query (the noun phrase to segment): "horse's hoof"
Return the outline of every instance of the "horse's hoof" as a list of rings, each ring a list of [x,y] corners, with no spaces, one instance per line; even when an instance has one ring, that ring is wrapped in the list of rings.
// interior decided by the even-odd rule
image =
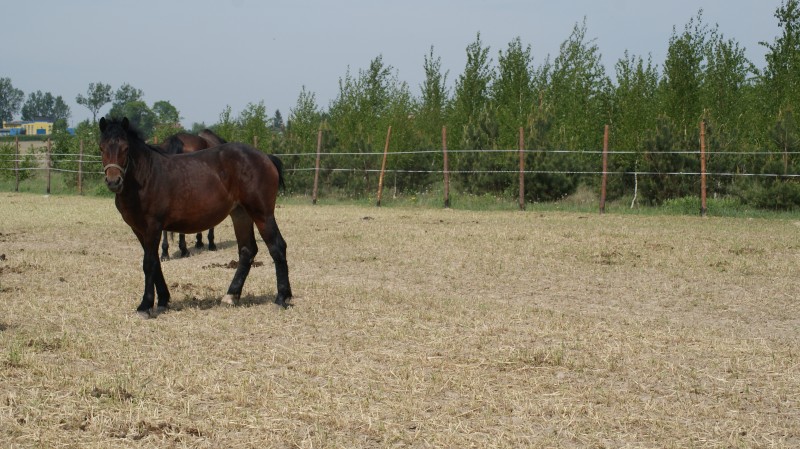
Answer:
[[[168,311],[169,311],[169,307],[167,306],[156,306],[158,307],[154,310],[156,311],[151,311],[151,316],[155,317]]]
[[[160,259],[162,261],[160,262],[165,262],[170,260],[170,259],[169,255],[162,255]]]
[[[141,311],[137,311],[137,316],[140,318],[145,319],[149,319],[154,318],[149,310],[139,310]]]
[[[221,304],[223,305],[232,306],[236,306],[238,302],[239,298],[237,295],[226,294],[221,300]]]
[[[195,245],[195,248],[198,249],[202,249],[204,246],[205,245],[201,242],[197,242]]]
[[[283,309],[288,309],[294,306],[293,304],[284,299],[280,300],[276,298],[275,303],[275,304],[279,306]]]
[[[217,249],[216,245],[212,243],[213,244],[209,244],[208,249],[210,251],[216,251]]]

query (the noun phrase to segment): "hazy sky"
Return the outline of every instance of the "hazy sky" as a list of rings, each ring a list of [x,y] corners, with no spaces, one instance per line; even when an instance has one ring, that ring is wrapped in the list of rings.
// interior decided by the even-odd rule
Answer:
[[[324,110],[338,93],[338,82],[349,70],[355,75],[380,54],[417,96],[424,77],[423,62],[431,47],[440,59],[450,88],[466,64],[466,48],[479,33],[494,62],[516,36],[532,48],[535,67],[558,54],[559,45],[568,38],[575,24],[586,18],[588,37],[596,40],[609,76],[614,74],[614,66],[627,49],[631,55],[652,56],[654,63],[661,67],[674,26],[680,31],[702,7],[704,22],[739,42],[756,66],[763,69],[765,49],[759,41],[773,42],[780,32],[774,13],[782,0],[496,0],[341,0],[337,1],[303,0],[262,1],[250,0],[140,0],[134,1],[44,0],[29,4],[4,5],[0,39],[3,44],[0,74],[27,95],[38,90],[62,96],[72,110],[71,125],[90,117],[89,110],[73,101],[92,81],[110,84],[115,91],[124,82],[144,91],[147,104],[166,99],[178,109],[185,127],[195,122],[214,124],[228,104],[236,117],[248,103],[264,102],[270,116],[277,108],[287,120],[303,86],[316,95],[317,104]],[[108,113],[109,103],[99,113]]]

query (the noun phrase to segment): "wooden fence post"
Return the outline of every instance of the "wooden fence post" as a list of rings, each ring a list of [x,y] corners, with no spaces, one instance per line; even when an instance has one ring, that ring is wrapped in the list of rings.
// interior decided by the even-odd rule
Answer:
[[[14,161],[15,179],[16,179],[15,184],[15,192],[19,192],[20,175],[19,174],[20,149],[19,148],[19,137],[15,135],[15,157]]]
[[[600,201],[599,214],[605,214],[605,207],[607,191],[608,152],[609,132],[609,126],[607,123],[604,128],[604,130],[602,160],[602,175],[601,184]]]
[[[79,139],[79,153],[78,166],[77,181],[78,191],[79,195],[83,195],[82,174],[83,155],[84,149],[84,143],[82,139]]]
[[[524,182],[524,172],[525,168],[524,159],[524,130],[522,126],[519,129],[519,207],[521,211],[525,211]]]
[[[380,173],[378,186],[377,201],[376,206],[379,207],[381,206],[382,194],[383,184],[388,151],[390,139],[391,131],[391,126],[388,127],[385,145]]]
[[[707,213],[706,194],[707,194],[706,177],[705,132],[705,122],[703,119],[700,123],[700,158],[701,180],[701,208],[700,213],[702,217],[705,217]]]
[[[313,186],[312,200],[312,204],[316,205],[317,201],[318,187],[318,183],[320,167],[321,144],[322,142],[322,128],[318,129],[317,144],[316,159],[315,166],[315,170]]]
[[[444,184],[444,208],[450,208],[449,187],[449,165],[447,149],[447,141],[446,126],[442,126],[442,138],[443,160]]]
[[[51,144],[51,140],[52,139],[48,138],[47,143],[47,155],[46,166],[47,172],[46,193],[49,195],[51,192],[51,165],[52,167],[51,152],[52,147]]]
[[[258,147],[258,137],[259,136],[255,135],[253,137],[253,147],[257,149]]]

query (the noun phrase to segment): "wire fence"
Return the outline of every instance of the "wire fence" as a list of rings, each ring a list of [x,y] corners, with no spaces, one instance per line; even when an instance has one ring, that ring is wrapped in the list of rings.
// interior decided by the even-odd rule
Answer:
[[[96,155],[84,155],[82,161],[73,153],[50,153],[35,152],[26,154],[34,157],[37,162],[34,166],[22,166],[30,160],[11,154],[0,154],[0,170],[8,172],[23,171],[46,171],[70,173],[103,174],[101,157]],[[607,175],[673,175],[700,176],[700,171],[652,171],[588,170],[544,170],[526,169],[521,171],[526,174]],[[799,178],[800,174],[725,172],[715,172],[707,171],[706,176],[764,177]],[[716,156],[737,155],[771,157],[787,155],[800,155],[800,152],[791,151],[778,153],[766,151],[722,151],[712,153]],[[523,154],[576,154],[580,155],[603,154],[600,150],[523,150]],[[446,172],[453,174],[494,174],[519,173],[520,170],[510,168],[506,170],[491,169],[483,170],[479,169],[469,170],[450,169]],[[382,171],[386,173],[428,174],[445,174],[445,169],[393,169],[388,167]],[[321,152],[320,157],[354,156],[359,157],[378,157],[384,154],[379,152],[366,153],[360,152]],[[489,154],[508,153],[519,154],[520,150],[448,150],[450,154],[467,153]],[[338,172],[381,172],[381,169],[354,167],[333,167],[319,170]],[[442,154],[436,150],[408,151],[389,152],[387,156],[403,155]],[[699,151],[682,150],[657,152],[662,155],[673,154],[701,156]],[[274,153],[278,157],[302,157],[315,158],[315,153]],[[318,169],[312,165],[307,167],[296,167],[286,168],[287,171],[312,172]],[[91,167],[96,166],[96,170],[83,170],[64,168],[66,166],[80,164]],[[643,154],[635,151],[607,151],[609,156],[620,155]],[[48,162],[48,158],[58,161],[58,166]]]
[[[520,175],[520,187],[524,175],[594,176],[603,178],[603,188],[607,176],[661,176],[775,178],[795,179],[800,178],[800,174],[786,173],[757,173],[725,171],[706,171],[705,166],[709,156],[762,157],[786,157],[799,155],[800,151],[788,151],[777,153],[773,151],[723,151],[705,152],[702,144],[700,150],[675,150],[652,153],[632,150],[608,150],[607,145],[602,149],[570,150],[502,149],[483,150],[477,149],[447,150],[446,146],[441,150],[422,149],[418,150],[388,151],[388,135],[387,148],[382,152],[323,152],[319,147],[317,152],[289,152],[274,154],[281,158],[292,158],[292,166],[284,168],[287,172],[314,173],[315,179],[313,198],[315,203],[317,198],[316,180],[320,173],[376,173],[381,175],[381,185],[384,174],[425,175],[441,175],[448,184],[448,175],[478,175],[493,174]],[[50,193],[50,177],[53,172],[77,175],[76,189],[82,194],[83,176],[103,175],[101,157],[96,154],[52,153],[49,140],[46,145],[31,147],[24,154],[20,152],[18,141],[14,154],[5,151],[0,153],[0,172],[6,172],[5,177],[15,178],[17,192],[23,173],[45,172],[47,179],[46,193]],[[663,171],[641,170],[608,170],[607,158],[617,156],[646,155],[650,157],[673,155],[689,156],[702,161],[700,170],[667,170]],[[597,170],[579,169],[544,170],[525,166],[524,159],[529,155],[559,156],[574,155],[597,157]],[[518,155],[520,159],[519,166],[514,165],[507,168],[477,169],[449,169],[446,155],[496,155],[503,154]],[[399,156],[413,156],[420,167],[392,168],[392,158]],[[381,168],[370,168],[358,160],[377,157],[384,157]],[[327,162],[323,167],[320,161],[327,158],[335,158],[336,167]],[[520,196],[520,207],[525,208],[522,190]],[[444,164],[440,157],[444,153]]]

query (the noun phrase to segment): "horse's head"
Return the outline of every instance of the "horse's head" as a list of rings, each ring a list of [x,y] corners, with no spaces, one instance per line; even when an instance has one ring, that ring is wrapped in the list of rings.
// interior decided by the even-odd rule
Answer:
[[[129,139],[130,127],[127,117],[120,121],[116,120],[108,120],[101,118],[99,124],[101,133],[100,142],[100,148],[107,187],[114,193],[122,193],[124,177],[127,170],[129,161],[128,156],[130,143]]]

